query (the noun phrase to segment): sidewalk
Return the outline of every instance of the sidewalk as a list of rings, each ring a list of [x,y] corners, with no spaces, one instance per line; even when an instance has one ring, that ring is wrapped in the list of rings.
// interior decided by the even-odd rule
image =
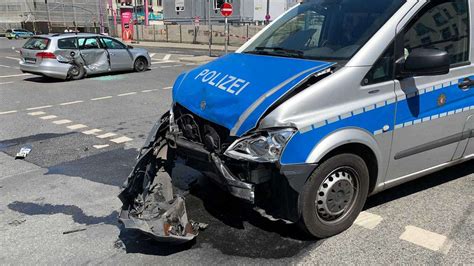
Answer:
[[[130,44],[133,45],[147,47],[168,48],[194,49],[204,50],[208,50],[209,48],[208,44],[195,44],[183,43],[161,42],[140,41],[138,44],[132,43]],[[223,51],[225,50],[225,46],[221,45],[212,45],[212,50],[215,51]],[[228,49],[230,51],[235,51],[240,47],[230,46],[229,46]]]

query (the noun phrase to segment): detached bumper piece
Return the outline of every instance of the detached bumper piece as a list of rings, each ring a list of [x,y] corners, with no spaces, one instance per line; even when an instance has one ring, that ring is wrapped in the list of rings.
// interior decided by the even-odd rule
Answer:
[[[151,236],[158,241],[163,242],[178,244],[184,243],[193,240],[198,234],[199,224],[191,222],[187,216],[184,199],[182,196],[174,194],[170,176],[165,170],[166,160],[162,153],[166,151],[166,145],[158,141],[153,148],[146,150],[139,159],[137,164],[125,184],[125,188],[119,196],[123,204],[119,219],[125,228],[138,230],[146,234]]]

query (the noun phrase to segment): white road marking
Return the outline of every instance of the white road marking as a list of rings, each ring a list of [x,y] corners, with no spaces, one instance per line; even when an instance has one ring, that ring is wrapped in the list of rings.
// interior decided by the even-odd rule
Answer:
[[[5,58],[13,60],[21,61],[21,59],[19,58],[6,56]]]
[[[68,129],[75,130],[85,128],[87,128],[87,126],[82,124],[75,124],[77,125],[72,125],[67,127]]]
[[[0,78],[9,78],[14,77],[27,76],[31,76],[31,74],[24,73],[22,74],[16,74],[10,75],[0,76]]]
[[[170,54],[166,54],[163,58],[162,60],[165,61],[171,60],[170,59],[172,55]]]
[[[414,244],[425,248],[431,250],[447,254],[452,243],[448,240],[446,236],[442,235],[432,232],[413,226],[406,226],[404,232],[399,238]]]
[[[97,135],[95,134],[103,131],[99,129],[93,129],[91,130],[90,130],[82,132],[83,134],[90,135]]]
[[[169,68],[183,66],[181,65],[171,65],[167,66],[162,66],[159,68]]]
[[[143,93],[152,92],[154,90],[142,90],[144,91],[140,91]]]
[[[3,85],[15,83],[12,81],[9,82],[0,82],[0,85]]]
[[[28,115],[35,116],[43,115],[46,114],[46,113],[42,111],[37,111],[39,112],[34,112],[28,113]]]
[[[138,93],[136,92],[128,92],[130,93],[125,93],[117,95],[119,97],[133,95]]]
[[[84,101],[79,100],[81,101],[77,101],[62,103],[58,105],[62,106],[70,105],[74,104],[81,103]]]
[[[184,65],[188,66],[194,66],[198,64],[195,63],[188,63]]]
[[[10,66],[4,65],[0,65],[0,67],[9,68],[13,68]]]
[[[49,120],[57,118],[57,116],[53,115],[50,115],[46,116],[40,117],[40,119],[45,120]]]
[[[173,88],[174,87],[164,87],[163,90],[169,90]]]
[[[163,61],[155,62],[151,62],[152,65],[157,64],[162,64],[171,63],[175,63],[179,61],[167,60],[169,61]]]
[[[97,136],[97,138],[103,139],[113,137],[117,135],[118,134],[112,133],[108,133],[101,135]]]
[[[25,109],[29,111],[32,110],[36,110],[50,108],[54,106],[51,105],[46,105],[48,106],[42,106],[29,108]]]
[[[123,136],[125,137],[121,137],[114,139],[109,140],[111,141],[118,144],[124,143],[129,141],[134,140],[130,138]]]
[[[95,98],[91,99],[91,101],[95,101],[107,99],[113,98],[113,96],[107,96],[103,97]]]
[[[12,110],[10,111],[0,112],[0,115],[8,114],[17,113],[17,110]]]
[[[155,53],[151,53],[149,54],[152,59],[156,54],[157,53]]]
[[[104,144],[106,145],[94,145],[92,146],[96,149],[101,149],[111,146],[108,144]]]
[[[71,120],[63,119],[65,120],[61,120],[53,121],[53,123],[57,125],[61,125],[71,123],[73,122]]]
[[[355,221],[354,224],[371,230],[375,228],[383,219],[381,216],[367,212],[364,211],[360,213],[360,214]]]

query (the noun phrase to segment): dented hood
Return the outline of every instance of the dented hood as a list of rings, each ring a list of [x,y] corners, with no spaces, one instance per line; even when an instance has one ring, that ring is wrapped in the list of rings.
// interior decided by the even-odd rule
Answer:
[[[330,68],[334,63],[311,60],[281,57],[234,53],[220,58],[193,70],[178,78],[173,90],[173,100],[197,115],[231,130],[231,135],[240,136],[254,128],[267,109],[283,96],[309,77]]]

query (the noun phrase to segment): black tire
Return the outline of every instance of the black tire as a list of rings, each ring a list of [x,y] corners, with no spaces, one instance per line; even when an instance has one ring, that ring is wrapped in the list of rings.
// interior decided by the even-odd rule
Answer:
[[[313,236],[319,238],[326,238],[341,233],[350,227],[358,216],[364,205],[368,194],[369,182],[369,171],[363,159],[357,155],[351,154],[341,154],[333,157],[322,163],[312,174],[304,186],[303,190],[299,197],[300,218],[299,225],[306,231]]]
[[[19,36],[17,35],[15,35],[15,39],[19,39]]]
[[[67,79],[70,80],[78,80],[82,79],[85,75],[85,70],[82,66],[74,64],[75,65],[72,65],[68,72],[68,76]]]
[[[146,59],[142,57],[140,57],[136,59],[134,65],[134,70],[137,72],[141,72],[146,71],[148,67],[148,63]]]

